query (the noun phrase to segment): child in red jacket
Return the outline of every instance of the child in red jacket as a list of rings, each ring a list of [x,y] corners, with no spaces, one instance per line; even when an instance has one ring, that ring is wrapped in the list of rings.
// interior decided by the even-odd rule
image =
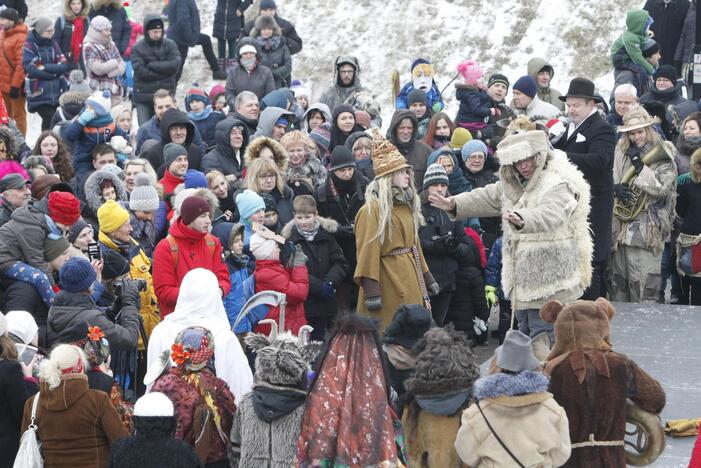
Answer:
[[[280,324],[281,330],[290,330],[293,334],[297,335],[301,326],[306,325],[304,303],[307,298],[309,287],[308,273],[306,265],[307,256],[303,253],[300,246],[296,247],[295,253],[291,256],[290,267],[284,267],[280,261],[280,250],[277,243],[273,240],[264,238],[255,232],[250,239],[250,249],[256,260],[255,277],[255,288],[256,292],[271,290],[286,294],[286,302],[284,324]],[[279,322],[280,312],[278,306],[269,310],[266,319],[273,319]],[[269,325],[259,325],[255,331],[259,333],[269,333]]]

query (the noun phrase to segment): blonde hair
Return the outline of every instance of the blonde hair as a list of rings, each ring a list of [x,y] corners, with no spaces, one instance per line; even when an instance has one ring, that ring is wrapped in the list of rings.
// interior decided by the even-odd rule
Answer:
[[[123,169],[125,173],[130,165],[135,165],[142,166],[144,172],[151,176],[152,180],[157,181],[158,179],[156,172],[153,168],[151,164],[146,159],[138,158],[128,159],[124,164],[124,168]]]
[[[73,367],[80,360],[82,363],[83,370],[87,369],[88,364],[86,356],[80,348],[74,345],[64,344],[60,344],[53,349],[49,359],[42,360],[40,367],[39,374],[40,380],[48,383],[50,391],[56,388],[61,384],[61,369]]]
[[[392,237],[392,210],[394,202],[393,197],[393,192],[392,177],[396,171],[372,180],[367,186],[365,194],[366,202],[369,206],[373,201],[377,204],[378,208],[377,230],[372,240],[379,238],[380,242],[384,242],[385,236],[390,240]],[[421,211],[421,204],[415,188],[413,173],[410,177],[409,187],[406,189],[411,199],[407,202],[411,210],[415,233],[418,240],[418,231],[421,226],[426,225]]]
[[[647,126],[648,127],[643,127],[645,131],[646,135],[646,144],[649,143],[653,145],[657,144],[661,139],[655,130],[654,132],[652,124]],[[620,138],[616,149],[620,151],[624,154],[630,147],[630,143],[629,132],[624,132],[623,136]]]
[[[306,155],[308,158],[310,154],[317,157],[318,153],[316,145],[306,132],[297,130],[284,134],[280,140],[280,142],[287,152],[292,146],[300,145],[304,147],[306,151]]]
[[[276,187],[281,194],[283,193],[285,183],[278,167],[274,160],[266,157],[267,158],[258,158],[254,160],[249,164],[246,176],[246,188],[250,189],[257,193],[261,193],[262,191],[258,183],[258,176],[261,174],[274,173],[276,177]]]
[[[215,181],[217,177],[221,177],[225,180],[227,179],[226,178],[222,172],[218,170],[214,169],[211,170],[206,173],[206,178],[208,185],[208,189],[209,187],[211,191],[211,186],[214,181]]]

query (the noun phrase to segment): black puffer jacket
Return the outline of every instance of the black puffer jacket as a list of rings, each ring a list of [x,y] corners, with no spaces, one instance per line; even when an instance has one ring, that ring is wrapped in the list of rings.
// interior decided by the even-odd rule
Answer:
[[[472,185],[473,189],[485,187],[485,186],[496,182],[500,179],[493,172],[499,168],[499,164],[493,156],[488,156],[484,166],[482,170],[476,173],[469,171],[461,158],[459,158],[460,165],[466,178]],[[483,217],[479,219],[482,231],[482,239],[488,254],[495,240],[502,234],[500,217]]]
[[[220,171],[225,175],[234,174],[240,180],[244,164],[244,155],[249,139],[248,128],[244,122],[233,117],[229,117],[216,124],[215,131],[215,135],[216,147],[206,154],[202,161],[202,171],[205,173],[215,169]],[[243,144],[239,151],[239,161],[230,145],[230,134],[233,127],[240,126],[243,128]]]
[[[202,468],[203,465],[190,445],[179,439],[174,438],[176,422],[174,417],[147,417],[133,416],[133,422],[136,430],[134,435],[112,442],[109,464],[109,468],[148,468],[158,466],[177,468]]]
[[[163,37],[158,41],[152,41],[146,32],[143,38],[136,42],[132,49],[131,57],[134,74],[134,100],[138,102],[151,103],[155,92],[159,89],[164,89],[174,93],[176,88],[176,74],[180,67],[181,59],[176,43],[169,39]],[[148,31],[149,22],[161,21],[160,16],[155,14],[147,14],[143,22],[144,31]]]
[[[91,298],[83,294],[60,291],[56,296],[53,305],[49,311],[47,330],[47,347],[51,347],[57,344],[75,342],[77,337],[83,337],[87,335],[89,326],[99,326],[109,343],[111,352],[135,350],[139,334],[139,317],[137,308],[131,305],[125,305],[118,311],[116,323],[110,320],[104,311],[99,310]]]
[[[20,429],[26,400],[37,391],[35,385],[32,392],[23,377],[21,366],[17,360],[0,359],[0,448],[0,468],[11,468],[18,450],[21,433]]]
[[[56,19],[55,26],[55,30],[53,38],[59,45],[69,64],[75,64],[82,63],[82,57],[74,57],[72,49],[72,38],[75,25],[76,16],[70,8],[70,0],[63,0],[63,14]],[[83,39],[87,32],[89,23],[88,14],[90,6],[88,0],[82,0],[83,7],[78,16],[82,17],[85,21],[82,33]]]
[[[185,113],[175,108],[171,108],[164,113],[160,124],[161,142],[150,147],[141,153],[141,157],[147,159],[156,170],[161,177],[166,168],[162,167],[164,165],[163,152],[164,146],[171,141],[169,130],[171,126],[180,125],[187,127],[187,135],[183,146],[188,150],[188,155],[189,169],[200,170],[202,155],[200,148],[193,142],[195,134],[195,125],[190,121]]]
[[[338,226],[337,222],[327,218],[319,217],[320,225],[318,232],[312,241],[307,241],[295,227],[293,220],[287,223],[281,232],[282,236],[300,246],[307,257],[307,267],[309,275],[309,293],[304,304],[305,317],[326,317],[333,318],[337,311],[336,301],[332,298],[325,298],[321,296],[324,283],[332,282],[335,288],[343,282],[349,270],[349,266],[340,247],[336,241],[334,236]],[[285,264],[287,259],[281,259]]]
[[[44,303],[35,287],[29,283],[7,279],[3,279],[1,283],[4,290],[4,302],[1,307],[1,310],[11,311],[14,310],[22,310],[29,311],[32,315],[38,327],[38,343],[40,347],[46,348],[46,332],[48,312],[48,308]]]
[[[335,220],[339,225],[335,235],[337,241],[342,250],[345,257],[349,264],[349,272],[347,276],[347,281],[352,281],[353,274],[357,263],[354,229],[354,223],[356,215],[365,202],[365,191],[368,181],[356,170],[354,176],[347,188],[343,181],[340,181],[330,172],[325,183],[316,188],[314,196],[317,202],[317,208],[320,216]]]
[[[244,19],[243,12],[253,3],[252,0],[217,0],[217,5],[214,18],[213,27],[213,37],[220,39],[238,39],[244,26]],[[236,11],[239,10],[243,15],[237,16]]]
[[[123,8],[121,0],[93,0],[91,9],[88,16],[90,21],[97,16],[103,16],[110,20],[112,27],[112,39],[124,59],[124,53],[128,47],[131,35],[131,27],[125,9]]]

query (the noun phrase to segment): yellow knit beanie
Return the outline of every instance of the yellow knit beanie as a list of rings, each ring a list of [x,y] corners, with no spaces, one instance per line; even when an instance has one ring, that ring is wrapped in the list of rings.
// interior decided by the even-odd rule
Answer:
[[[113,232],[120,228],[123,224],[129,221],[129,212],[125,209],[114,200],[107,200],[97,211],[98,222],[100,231],[108,234]]]

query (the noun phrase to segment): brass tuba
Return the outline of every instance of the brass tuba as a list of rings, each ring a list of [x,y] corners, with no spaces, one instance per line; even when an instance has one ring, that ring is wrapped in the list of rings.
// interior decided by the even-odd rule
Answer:
[[[653,464],[665,448],[665,437],[659,416],[643,410],[637,405],[629,399],[626,402],[626,422],[627,426],[633,426],[633,430],[629,431],[626,427],[626,439],[624,440],[627,464],[634,466],[641,466]]]
[[[613,208],[614,215],[622,221],[627,222],[636,218],[647,206],[649,197],[648,193],[635,186],[634,182],[637,177],[634,167],[630,167],[625,173],[620,182],[623,185],[629,186],[633,195],[627,200],[616,199]],[[663,141],[659,141],[642,159],[643,164],[649,166],[669,158]]]

